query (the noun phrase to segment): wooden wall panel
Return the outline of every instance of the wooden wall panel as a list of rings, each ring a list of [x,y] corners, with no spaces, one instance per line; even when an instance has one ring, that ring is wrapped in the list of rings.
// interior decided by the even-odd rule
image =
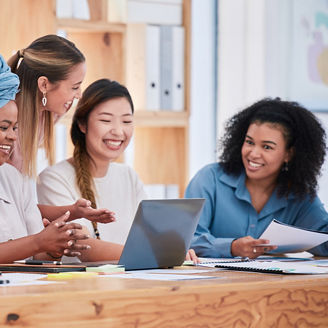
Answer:
[[[124,84],[124,65],[122,58],[124,59],[122,45],[123,39],[123,35],[120,33],[90,32],[68,32],[68,38],[75,43],[78,48],[82,51],[86,58],[87,68],[86,78],[85,79],[82,86],[82,91],[91,83],[100,78],[108,78]]]
[[[170,128],[149,127],[145,128],[135,128],[135,147],[134,151],[135,155],[135,160],[134,167],[140,176],[143,182],[147,184],[178,184],[180,188],[180,195],[183,194],[185,186],[185,173],[186,161],[185,150],[186,152],[185,141],[186,136],[184,128]]]
[[[12,53],[20,49],[28,46],[32,41],[41,36],[55,33],[55,2],[52,0],[1,0],[0,19],[0,29],[1,33],[0,46],[0,52],[4,57],[6,59],[12,55]]]

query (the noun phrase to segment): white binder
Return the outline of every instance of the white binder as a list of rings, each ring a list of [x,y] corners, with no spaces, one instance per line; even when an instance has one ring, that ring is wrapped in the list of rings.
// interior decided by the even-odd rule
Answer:
[[[184,110],[184,28],[180,26],[161,26],[160,31],[161,31],[160,62],[161,67],[160,72],[160,80],[161,88],[160,93],[161,109],[165,110],[182,111]]]
[[[173,26],[172,29],[172,111],[184,111],[184,28],[180,26]]]
[[[172,27],[163,25],[165,26],[160,26],[160,106],[162,110],[172,110],[172,67],[173,69],[172,62],[173,57],[172,54]]]
[[[127,29],[127,60],[126,81],[126,85],[131,94],[134,104],[136,110],[160,110],[160,68],[159,57],[160,38],[159,27],[154,25],[138,24],[128,24]]]
[[[73,16],[73,4],[72,0],[56,0],[56,17],[59,18],[72,18]]]
[[[153,24],[182,25],[182,0],[111,0],[107,0],[107,18],[108,22],[119,23],[140,23]]]
[[[132,0],[128,0],[127,5],[127,22],[136,23],[160,24],[175,25],[182,25],[182,0],[166,1]]]
[[[78,19],[86,20],[90,20],[90,14],[89,5],[87,0],[73,0],[73,18]]]
[[[160,31],[159,26],[152,25],[148,25],[146,29],[146,67],[146,109],[153,110],[160,110],[160,61],[159,63],[160,55]]]

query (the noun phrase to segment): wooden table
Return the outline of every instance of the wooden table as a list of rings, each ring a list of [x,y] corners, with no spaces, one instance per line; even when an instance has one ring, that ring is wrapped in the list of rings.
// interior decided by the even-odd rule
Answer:
[[[284,328],[295,327],[328,327],[328,275],[287,275],[224,271],[209,272],[199,274],[210,275],[219,278],[207,280],[169,281],[153,281],[103,277],[70,280],[61,284],[38,286],[0,287],[0,327],[14,326],[19,327],[59,327],[63,328],[122,327],[204,328],[219,327],[280,327]]]

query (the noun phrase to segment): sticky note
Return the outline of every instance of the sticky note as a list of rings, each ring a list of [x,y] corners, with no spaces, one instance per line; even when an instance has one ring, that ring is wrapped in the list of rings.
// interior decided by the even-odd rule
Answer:
[[[82,279],[87,278],[94,277],[98,275],[96,272],[64,272],[60,273],[54,273],[48,274],[47,280],[59,280],[78,279]]]
[[[122,265],[104,264],[106,265],[103,265],[95,267],[87,267],[86,270],[88,272],[100,272],[109,273],[120,272],[124,272],[125,270],[124,266]]]

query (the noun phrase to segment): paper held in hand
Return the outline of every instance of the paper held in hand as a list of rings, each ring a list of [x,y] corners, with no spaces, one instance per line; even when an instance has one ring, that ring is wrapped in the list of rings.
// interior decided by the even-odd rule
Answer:
[[[321,244],[328,241],[328,232],[320,232],[312,230],[297,227],[286,224],[274,219],[259,238],[262,239],[266,239],[270,241],[270,245],[275,245],[279,247],[275,250],[269,252],[271,253],[283,253],[300,252],[308,250]],[[269,246],[267,244],[262,246]]]

